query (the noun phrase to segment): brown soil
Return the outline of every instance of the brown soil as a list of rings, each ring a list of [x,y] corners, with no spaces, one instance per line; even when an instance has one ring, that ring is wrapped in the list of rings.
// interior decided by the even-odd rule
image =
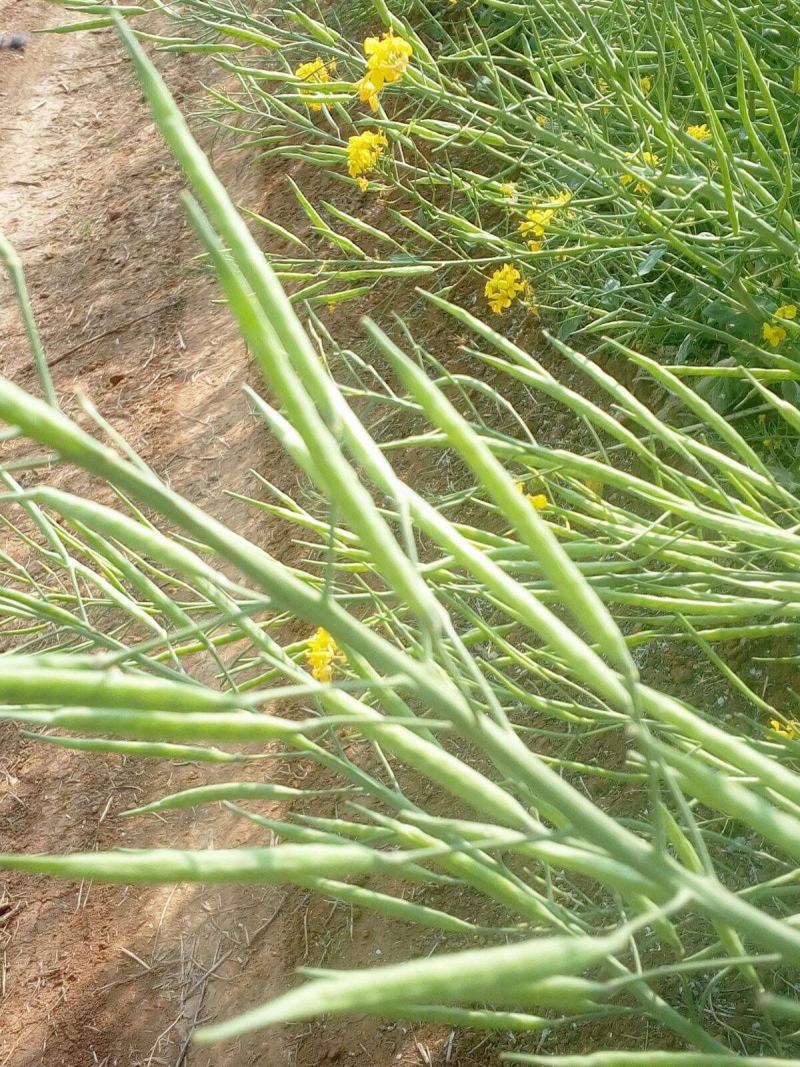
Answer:
[[[59,396],[68,412],[77,413],[83,392],[156,470],[180,490],[287,560],[293,550],[279,526],[224,497],[221,490],[252,490],[251,466],[287,488],[295,486],[295,472],[252,416],[237,385],[252,376],[247,355],[209,279],[192,262],[197,252],[177,201],[183,183],[153,125],[113,34],[36,36],[25,55],[0,51],[0,225],[22,258]],[[361,966],[430,951],[433,939],[288,889],[131,889],[13,877],[0,880],[0,1067],[295,1065],[483,1064],[495,1040],[359,1019],[284,1028],[253,1036],[229,1048],[199,1049],[188,1042],[195,1021],[225,1018],[290,986],[297,965]],[[68,753],[27,741],[9,724],[0,724],[0,851],[89,851],[119,844],[203,847],[256,839],[223,809],[127,821],[117,817],[128,806],[214,778],[207,768]],[[38,389],[11,292],[4,277],[0,282],[0,372],[28,388]],[[284,186],[213,143],[207,132],[205,147],[229,188],[257,209]],[[30,31],[61,23],[65,11],[29,0],[0,0],[0,28]],[[201,76],[213,76],[202,59],[174,57],[160,63],[175,94],[187,107]],[[313,768],[290,762],[269,765],[272,781],[299,785]]]

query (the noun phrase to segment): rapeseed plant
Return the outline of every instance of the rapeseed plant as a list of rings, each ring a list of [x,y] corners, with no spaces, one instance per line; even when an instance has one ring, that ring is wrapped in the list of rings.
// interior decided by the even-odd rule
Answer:
[[[9,565],[2,580],[14,651],[0,657],[4,717],[41,727],[41,743],[128,753],[226,761],[244,756],[206,745],[263,742],[318,761],[364,798],[327,818],[286,816],[278,846],[247,849],[2,857],[2,866],[81,879],[293,882],[356,906],[474,939],[466,956],[441,946],[405,963],[324,975],[203,1036],[226,1039],[258,1027],[348,1011],[531,1034],[587,1019],[643,1021],[649,1042],[690,1051],[624,1054],[624,1063],[723,1064],[793,1053],[793,1029],[763,1018],[765,988],[790,989],[800,957],[800,937],[790,921],[800,783],[791,760],[732,704],[770,709],[774,734],[795,741],[800,730],[723,660],[728,645],[797,636],[800,506],[795,483],[695,386],[698,380],[733,382],[797,434],[800,417],[779,391],[799,378],[787,354],[758,349],[756,335],[776,349],[795,328],[797,279],[791,174],[795,153],[779,115],[794,113],[784,43],[763,32],[773,8],[750,6],[731,22],[729,6],[676,0],[665,37],[647,38],[659,6],[543,3],[537,7],[537,54],[503,22],[500,46],[465,18],[420,64],[394,119],[347,142],[348,172],[363,183],[391,142],[403,145],[390,176],[403,210],[387,207],[386,231],[328,203],[324,210],[392,252],[377,260],[329,228],[346,265],[300,261],[311,285],[427,270],[433,278],[494,270],[483,291],[497,315],[527,293],[515,221],[498,208],[498,174],[519,174],[521,193],[570,185],[580,202],[579,264],[561,281],[542,273],[553,332],[533,346],[434,293],[419,298],[451,318],[468,357],[501,378],[456,372],[415,340],[412,359],[372,323],[369,352],[337,349],[319,319],[310,336],[131,34],[125,38],[158,119],[202,206],[187,200],[189,215],[277,407],[253,393],[253,405],[327,503],[266,503],[319,543],[308,572],[287,566],[184,499],[143,465],[107,448],[53,405],[46,360],[37,360],[48,404],[0,380],[0,409],[8,438],[33,440],[24,491],[16,487],[17,455],[5,472],[4,513],[23,508],[22,560],[34,549],[29,526],[40,522],[42,575]],[[274,103],[244,67],[231,63],[275,123],[295,124],[321,143],[277,137],[270,151],[324,166],[342,160],[339,127],[313,132],[295,87]],[[458,492],[418,491],[391,466],[391,457],[421,448],[442,456],[461,481]],[[40,484],[42,452],[105,480],[117,509]],[[456,880],[461,916],[359,883],[377,870],[389,885],[428,878]],[[685,152],[685,114],[701,87],[733,147],[714,134],[712,151]],[[654,687],[648,652],[661,663],[684,648],[702,686],[673,695]],[[661,174],[662,198],[620,196],[619,176],[633,161]],[[410,411],[416,424],[375,440],[350,403],[380,414]],[[563,230],[570,200],[530,204],[532,227]],[[341,722],[379,752],[379,769],[349,761]],[[658,64],[659,101],[633,94],[640,63]],[[412,52],[402,53],[364,89],[371,106]],[[346,41],[310,19],[309,36],[350,62]],[[280,646],[281,623],[298,618],[315,631],[305,643]],[[269,31],[317,50],[279,10]],[[698,711],[688,697],[712,693],[711,668],[722,671],[723,697]],[[614,730],[625,758],[609,765],[595,739]],[[301,698],[314,708],[306,720],[278,714],[280,700]],[[626,785],[624,811],[603,801],[602,778]],[[572,414],[582,429],[575,439],[551,424],[554,411]],[[481,13],[490,25],[521,6],[503,2]],[[498,925],[478,929],[471,920],[485,900]],[[181,598],[171,599],[152,580],[174,574]],[[96,619],[83,590],[92,586],[106,598]],[[271,262],[294,282],[299,266],[282,255]],[[647,173],[622,182],[643,195],[652,189]],[[603,108],[594,105],[597,73],[608,76]],[[698,66],[683,24],[697,19]],[[221,688],[191,675],[200,657]],[[517,411],[511,381],[536,400]],[[701,342],[733,354],[717,367]],[[587,389],[556,373],[567,361]],[[253,795],[224,782],[226,799]],[[613,1049],[591,1062],[623,1062]],[[504,521],[481,525],[481,507]],[[548,522],[551,498],[564,522]]]

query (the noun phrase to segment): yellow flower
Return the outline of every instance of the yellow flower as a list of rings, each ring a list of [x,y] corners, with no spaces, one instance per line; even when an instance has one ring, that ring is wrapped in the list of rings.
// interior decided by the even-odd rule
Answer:
[[[517,198],[517,184],[514,182],[507,182],[499,184],[499,189],[504,198],[513,202],[515,202]]]
[[[777,308],[774,315],[779,318],[792,320],[796,318],[797,314],[797,307],[791,303],[786,305],[783,305]]]
[[[562,212],[568,219],[574,217],[574,212],[566,208],[572,198],[572,193],[568,190],[564,190],[549,201],[549,205],[531,209],[526,213],[525,218],[519,225],[519,232],[525,237],[529,237],[528,246],[531,251],[539,251],[546,234],[546,226]]]
[[[385,85],[400,81],[408,66],[413,52],[413,45],[388,30],[381,38],[369,37],[364,40],[364,52],[367,59],[367,69],[365,74],[357,84],[358,93],[361,100],[368,103],[374,112],[378,108],[378,95]]]
[[[696,140],[703,141],[710,139],[712,134],[707,124],[704,123],[700,125],[689,125],[686,130],[687,134]]]
[[[370,72],[377,73],[384,83],[392,83],[400,80],[408,67],[413,51],[413,45],[388,30],[381,38],[369,37],[364,40],[364,51],[368,59],[367,65]]]
[[[563,214],[564,217],[571,219],[575,217],[575,211],[567,207],[571,202],[572,198],[572,192],[568,190],[564,190],[553,198],[549,203],[557,213]]]
[[[324,628],[318,628],[314,634],[307,642],[306,663],[313,677],[318,681],[324,683],[328,683],[331,681],[334,664],[346,662],[345,654],[340,650],[332,636]]]
[[[797,739],[800,728],[800,724],[794,720],[785,725],[777,720],[771,720],[770,725],[773,731],[790,740]]]
[[[769,323],[764,323],[762,327],[762,339],[773,347],[779,346],[786,336],[786,331],[783,327]]]
[[[547,127],[548,122],[547,118],[542,115],[537,115],[535,119],[536,124],[541,128]]]
[[[650,77],[646,76],[641,77],[639,82],[641,91],[645,96],[649,94],[651,90],[652,84]]]
[[[335,71],[335,62],[326,64],[320,57],[316,57],[313,61],[302,64],[295,69],[295,76],[309,84],[310,88],[300,87],[300,94],[306,96],[314,93],[313,84],[325,84],[330,81],[330,73]],[[311,101],[308,106],[315,111],[321,110],[322,105]]]
[[[370,77],[366,74],[357,84],[358,96],[361,101],[369,104],[370,108],[374,112],[378,110],[378,89]]]
[[[596,86],[598,92],[601,96],[605,96],[609,94],[610,88],[609,83],[604,79],[599,79]]]
[[[519,232],[524,236],[540,240],[545,236],[545,228],[555,215],[555,209],[533,209],[526,212],[525,220],[519,223]]]
[[[520,272],[510,264],[504,264],[501,268],[497,269],[486,283],[484,292],[490,307],[494,313],[498,314],[510,307],[514,300],[527,289],[527,284],[521,280]]]
[[[519,479],[515,479],[513,484],[518,493],[525,495],[527,500],[531,503],[536,510],[545,510],[549,505],[548,497],[545,493],[531,494],[526,494],[523,481]]]
[[[349,137],[347,151],[348,173],[356,179],[362,191],[367,187],[367,183],[363,176],[374,168],[380,157],[388,146],[388,142],[384,133],[380,131],[365,131],[364,133]]]
[[[661,166],[661,162],[659,158],[655,153],[648,151],[643,151],[638,158],[642,165],[655,170]],[[634,186],[634,192],[641,194],[646,194],[650,192],[651,188],[651,183],[644,180],[638,180]],[[623,185],[628,185],[636,180],[633,174],[628,173],[621,176],[620,180]],[[627,158],[633,160],[637,158],[635,153],[630,153]]]

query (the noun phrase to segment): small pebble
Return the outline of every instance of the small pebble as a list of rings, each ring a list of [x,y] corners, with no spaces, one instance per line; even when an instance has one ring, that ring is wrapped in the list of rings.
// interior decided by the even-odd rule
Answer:
[[[10,33],[6,34],[0,34],[0,49],[6,49],[16,51],[24,51],[29,42],[29,38],[25,34],[19,33]]]

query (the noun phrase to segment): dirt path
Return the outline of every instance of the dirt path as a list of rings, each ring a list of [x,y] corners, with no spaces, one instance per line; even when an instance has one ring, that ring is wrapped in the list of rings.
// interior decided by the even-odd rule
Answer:
[[[25,56],[0,52],[0,226],[21,255],[59,396],[68,412],[80,411],[76,393],[82,390],[152,466],[176,487],[286,559],[292,551],[284,531],[223,497],[220,488],[252,490],[251,466],[291,489],[296,476],[248,411],[238,385],[251,375],[246,354],[211,283],[192,262],[197,252],[177,203],[182,182],[151,123],[120,48],[110,33],[35,37]],[[361,966],[431,950],[431,938],[285,889],[134,890],[0,877],[0,1067],[276,1067],[344,1063],[367,1067],[448,1063],[465,1067],[485,1062],[485,1038],[436,1033],[367,1019],[308,1025],[254,1035],[232,1047],[203,1050],[189,1046],[188,1035],[197,1019],[224,1018],[288,987],[300,963]],[[122,844],[203,847],[254,839],[227,812],[176,813],[168,820],[121,821],[119,812],[143,800],[213,779],[206,768],[87,756],[48,749],[19,737],[16,729],[0,723],[0,850],[80,851]],[[0,372],[29,388],[37,388],[18,315],[4,276],[0,281]],[[234,193],[257,211],[275,192],[266,175],[208,142],[215,167]],[[0,29],[31,31],[64,21],[64,10],[27,0],[0,0]],[[160,59],[171,89],[184,102],[208,70],[197,57]],[[315,768],[296,762],[270,763],[270,779],[286,784],[328,784]]]

